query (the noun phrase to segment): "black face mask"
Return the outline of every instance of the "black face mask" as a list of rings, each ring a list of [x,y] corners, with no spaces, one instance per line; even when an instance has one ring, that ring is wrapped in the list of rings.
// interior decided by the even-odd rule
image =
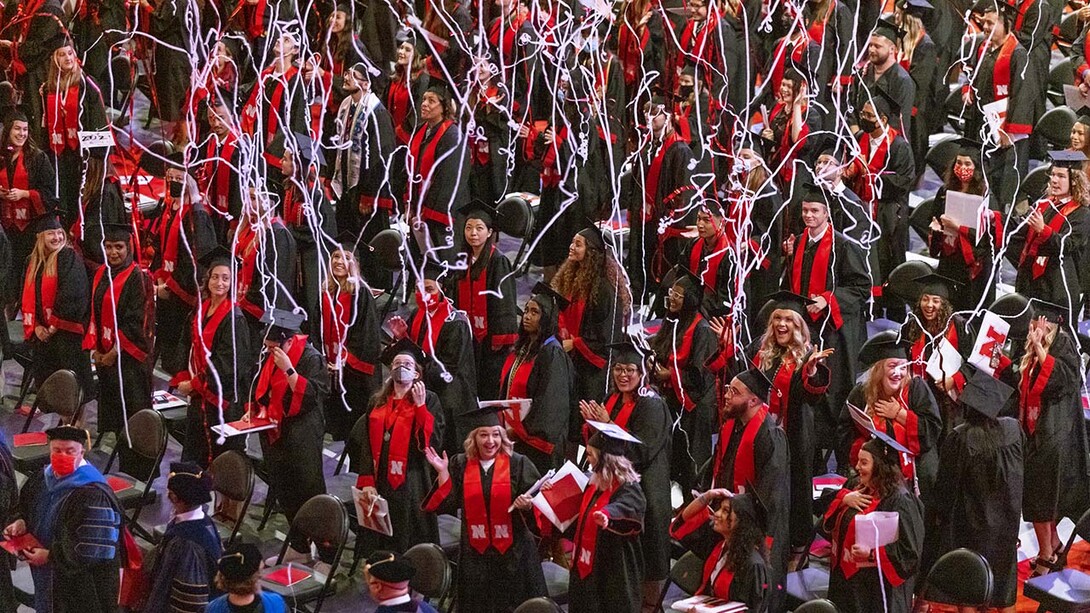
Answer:
[[[693,92],[695,86],[689,85],[681,85],[678,92],[680,97],[684,98],[688,98]]]
[[[876,120],[866,119],[861,118],[859,122],[860,128],[866,133],[870,133],[874,131],[878,128],[878,124]]]
[[[177,198],[181,197],[183,189],[183,184],[179,182],[172,181],[168,181],[168,187],[169,193],[172,198]]]

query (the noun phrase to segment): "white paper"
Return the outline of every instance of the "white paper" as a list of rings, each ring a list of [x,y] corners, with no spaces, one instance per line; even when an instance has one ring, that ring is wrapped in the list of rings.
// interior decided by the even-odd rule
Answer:
[[[532,497],[536,496],[544,483],[552,478],[556,474],[556,469],[551,469],[524,493],[532,498]],[[513,502],[508,509],[509,514],[515,507]]]
[[[685,613],[692,611],[699,613],[741,613],[749,610],[744,603],[736,602],[730,602],[711,596],[703,595],[701,596],[695,596],[674,602],[670,607],[675,611],[679,611]]]
[[[351,490],[356,512],[358,525],[387,536],[393,536],[392,522],[389,516],[388,502],[382,496],[376,496],[369,498],[364,495],[362,490],[353,486]]]
[[[1008,99],[1004,98],[982,106],[982,111],[989,127],[990,137],[992,144],[998,144],[999,140],[999,135],[1007,113],[1008,103]]]
[[[513,409],[517,408],[519,412],[519,422],[524,421],[529,413],[532,403],[531,399],[514,398],[506,400],[478,401],[479,408],[492,407],[504,407],[505,419],[514,419]]]
[[[532,504],[563,533],[576,519],[574,517],[569,520],[564,522],[560,522],[542,493],[538,492],[532,499]],[[570,461],[566,461],[565,463],[555,474],[549,481],[553,483],[557,482],[571,474],[581,489],[585,490],[589,479],[586,474],[579,470],[577,466]]]
[[[868,514],[860,514],[855,517],[856,543],[862,547],[871,551],[894,542],[898,539],[898,521],[899,517],[897,512],[886,512],[876,511]]]
[[[85,149],[102,148],[110,147],[114,146],[114,141],[112,133],[108,130],[102,131],[78,131],[81,148]]]
[[[239,430],[226,423],[213,425],[209,428],[220,435],[229,438],[234,436],[245,435],[271,429],[277,427],[276,423],[271,423],[261,426],[251,428],[244,430]]]
[[[912,456],[912,452],[890,436],[876,428],[871,418],[861,409],[849,403],[845,403],[849,410],[849,414],[855,423],[859,425],[867,431],[871,433],[872,437],[878,438],[897,451]]]
[[[979,240],[979,233],[980,214],[984,201],[983,196],[954,191],[947,191],[946,199],[945,215],[951,218],[960,226],[972,228]]]
[[[153,409],[157,411],[162,411],[174,408],[183,407],[188,405],[187,401],[165,391],[158,391],[153,394]]]
[[[1010,324],[1002,318],[989,311],[985,311],[980,328],[981,330],[976,339],[969,358],[969,362],[986,373],[994,376],[993,357],[998,357],[998,353],[1007,340],[1010,329]]]
[[[952,377],[961,367],[963,359],[956,348],[944,337],[940,338],[927,363],[926,370],[927,374],[937,383],[941,382],[946,378]]]
[[[1065,105],[1077,113],[1084,107],[1090,107],[1090,98],[1084,96],[1076,86],[1068,84],[1063,84],[1063,92],[1065,100]]]

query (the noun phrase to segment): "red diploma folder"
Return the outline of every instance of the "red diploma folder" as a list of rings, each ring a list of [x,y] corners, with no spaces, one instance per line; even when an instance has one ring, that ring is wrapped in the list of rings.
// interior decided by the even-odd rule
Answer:
[[[129,489],[133,487],[133,483],[120,477],[109,475],[111,476],[106,476],[106,480],[111,489],[116,493]]]
[[[292,586],[312,576],[308,570],[301,568],[288,566],[280,568],[264,576],[265,580],[285,586]]]
[[[542,490],[542,494],[553,510],[557,518],[563,523],[576,517],[579,513],[583,492],[575,478],[570,475],[566,475],[547,490]]]
[[[46,445],[48,442],[47,436],[45,432],[31,432],[27,433],[17,434],[13,437],[15,447],[21,447],[42,445]]]
[[[33,534],[25,533],[24,535],[0,541],[0,547],[12,555],[19,555],[20,551],[37,549],[43,547]]]
[[[226,423],[227,425],[239,431],[244,431],[274,425],[272,419],[252,417],[249,421],[241,420]]]

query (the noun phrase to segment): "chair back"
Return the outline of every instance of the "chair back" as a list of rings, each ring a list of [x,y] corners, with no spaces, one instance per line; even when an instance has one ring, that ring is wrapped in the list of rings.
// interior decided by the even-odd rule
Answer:
[[[143,409],[130,417],[128,424],[130,447],[133,452],[144,459],[155,460],[155,464],[152,470],[153,474],[155,469],[161,461],[167,445],[167,428],[161,415],[153,409]]]
[[[989,564],[981,554],[961,547],[941,556],[928,573],[922,595],[927,601],[964,607],[986,607],[990,601],[993,588],[993,575]]]
[[[532,203],[536,202],[538,198],[536,195],[522,192],[514,192],[507,195],[497,208],[498,218],[495,226],[502,232],[516,238],[525,239],[533,229],[534,216]]]
[[[1025,199],[1031,204],[1042,198],[1050,179],[1051,167],[1048,165],[1042,165],[1028,172],[1022,181],[1018,191],[1018,196],[1015,202]]]
[[[910,227],[925,243],[929,243],[930,233],[930,224],[935,215],[935,198],[931,197],[922,201],[913,209],[909,215],[909,223]]]
[[[546,597],[535,597],[524,602],[515,609],[513,613],[560,613],[562,609],[553,601]]]
[[[957,136],[952,136],[943,139],[930,148],[925,156],[925,163],[941,178],[944,176],[952,164],[960,147]],[[960,101],[960,89],[957,93],[959,103]]]
[[[1076,536],[1084,540],[1090,540],[1090,509],[1087,509],[1076,523],[1074,529],[1065,546],[1064,551],[1070,551],[1073,542]]]
[[[1064,106],[1058,106],[1044,113],[1036,123],[1033,132],[1043,137],[1052,148],[1066,148],[1070,142],[1070,131],[1076,120],[1075,112],[1071,109]]]
[[[63,423],[70,423],[81,403],[81,390],[74,371],[63,369],[55,372],[45,379],[39,387],[37,393],[36,402],[37,407],[43,414],[54,413],[60,416]]]
[[[428,599],[438,599],[443,597],[451,584],[451,570],[446,556],[441,547],[433,543],[421,543],[410,547],[403,556],[415,567],[415,573],[410,582],[410,587]]]
[[[213,477],[213,485],[215,493],[224,499],[242,504],[237,508],[237,517],[230,517],[233,522],[233,529],[228,541],[233,541],[240,528],[251,500],[255,484],[255,470],[249,458],[242,452],[235,450],[229,450],[216,457],[211,464],[210,470]]]
[[[404,241],[400,232],[393,228],[388,228],[377,233],[369,242],[373,259],[380,267],[392,271],[402,269]]]
[[[300,509],[293,520],[290,531],[298,533],[323,547],[335,548],[339,550],[347,539],[348,531],[348,515],[343,503],[337,497],[326,494],[320,494],[309,499]]]
[[[687,552],[670,568],[670,579],[674,583],[686,593],[693,596],[700,588],[703,578],[703,567],[704,561],[691,552]]]
[[[110,62],[110,72],[111,82],[102,85],[111,89],[115,97],[114,101],[127,95],[132,88],[133,80],[133,67],[129,56],[124,53],[119,53],[112,58]]]
[[[794,613],[838,613],[836,606],[828,600],[824,599],[817,599],[809,601],[794,609]]]

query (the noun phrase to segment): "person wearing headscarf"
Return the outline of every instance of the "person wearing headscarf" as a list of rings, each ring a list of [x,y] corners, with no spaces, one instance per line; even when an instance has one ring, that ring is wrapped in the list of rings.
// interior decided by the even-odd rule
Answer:
[[[171,504],[172,517],[155,551],[154,563],[148,576],[151,582],[148,599],[143,609],[148,613],[156,613],[167,610],[179,613],[202,613],[215,591],[213,585],[218,561],[222,554],[222,546],[216,526],[203,507],[212,500],[212,475],[194,463],[171,462],[167,485],[167,497]]]
[[[465,451],[452,458],[429,447],[425,448],[425,457],[439,477],[423,505],[423,511],[460,516],[462,525],[457,570],[457,601],[463,610],[502,613],[512,611],[528,599],[548,595],[533,531],[536,527],[531,499],[527,492],[541,478],[538,470],[526,456],[516,453],[498,414],[502,407],[485,407],[468,411],[462,420],[472,427],[463,445]]]

